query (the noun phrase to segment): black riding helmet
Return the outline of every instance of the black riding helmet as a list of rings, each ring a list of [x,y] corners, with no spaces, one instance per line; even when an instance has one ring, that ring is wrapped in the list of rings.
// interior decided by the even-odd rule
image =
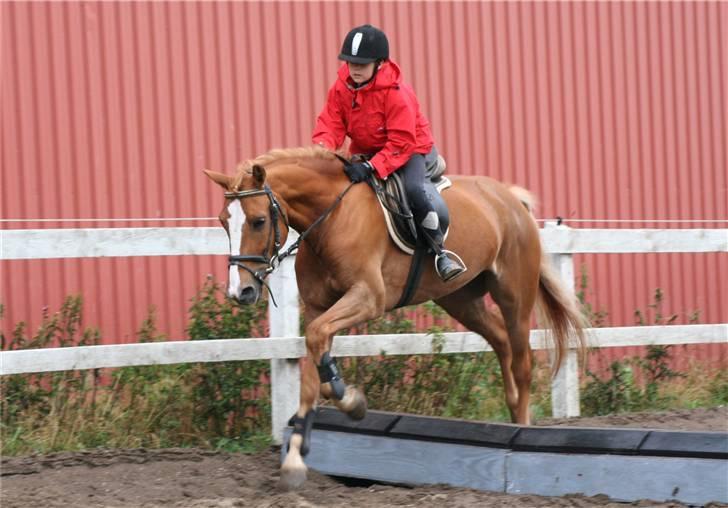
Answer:
[[[387,37],[381,30],[369,24],[353,28],[347,35],[344,41],[338,59],[357,64],[365,64],[381,60],[385,60],[389,58],[389,45]]]

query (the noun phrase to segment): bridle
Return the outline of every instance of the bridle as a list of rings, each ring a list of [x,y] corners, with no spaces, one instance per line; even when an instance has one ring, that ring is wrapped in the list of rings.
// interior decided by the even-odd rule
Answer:
[[[269,230],[268,237],[262,255],[229,255],[228,260],[228,266],[237,266],[249,272],[259,283],[267,288],[273,302],[277,306],[270,288],[265,281],[266,277],[275,270],[283,260],[294,253],[302,242],[314,228],[318,226],[336,207],[355,183],[350,184],[338,195],[336,199],[298,238],[285,252],[280,252],[281,244],[281,233],[279,225],[279,217],[282,217],[286,227],[290,227],[286,214],[270,188],[266,183],[262,189],[256,189],[240,191],[231,191],[223,193],[226,199],[242,199],[266,194],[270,203],[270,216],[272,224]],[[245,264],[246,262],[259,263],[266,265],[261,270],[254,270]],[[267,256],[268,247],[271,242],[273,236],[273,245],[271,255]]]
[[[281,233],[279,225],[279,217],[282,217],[286,226],[289,227],[288,219],[269,186],[266,183],[262,189],[257,189],[241,191],[232,191],[223,193],[226,199],[242,199],[266,194],[269,200],[270,219],[273,225],[269,228],[268,237],[263,252],[259,255],[230,255],[228,258],[228,266],[237,266],[247,271],[259,282],[268,287],[264,280],[280,264]],[[262,269],[258,270],[254,270],[245,263],[260,263],[266,266]],[[267,254],[271,240],[273,236],[273,244],[270,255]]]

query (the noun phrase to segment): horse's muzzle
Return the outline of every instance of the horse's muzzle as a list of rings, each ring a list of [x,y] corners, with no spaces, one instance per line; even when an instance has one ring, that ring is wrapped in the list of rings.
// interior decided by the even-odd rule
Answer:
[[[239,304],[244,305],[256,304],[260,297],[260,289],[254,285],[247,285],[249,286],[242,287],[237,294],[229,293],[228,296]]]

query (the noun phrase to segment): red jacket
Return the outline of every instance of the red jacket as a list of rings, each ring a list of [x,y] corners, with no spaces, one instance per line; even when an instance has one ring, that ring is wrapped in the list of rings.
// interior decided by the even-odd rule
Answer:
[[[421,112],[418,101],[412,88],[402,81],[399,67],[390,60],[382,64],[372,81],[360,89],[355,89],[346,64],[342,65],[338,72],[338,78],[329,90],[326,104],[318,117],[312,141],[333,150],[339,148],[347,135],[351,138],[350,152],[354,154],[361,153],[376,154],[370,161],[378,175],[384,178],[405,164],[414,153],[428,154],[434,143],[428,120]]]

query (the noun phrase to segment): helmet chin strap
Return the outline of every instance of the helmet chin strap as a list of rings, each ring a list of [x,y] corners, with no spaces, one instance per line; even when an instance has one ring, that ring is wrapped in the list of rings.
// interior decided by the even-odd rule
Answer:
[[[374,71],[372,75],[369,79],[365,81],[360,84],[355,83],[354,89],[358,89],[363,87],[370,83],[376,76],[383,62],[383,60],[378,60],[374,69]]]

